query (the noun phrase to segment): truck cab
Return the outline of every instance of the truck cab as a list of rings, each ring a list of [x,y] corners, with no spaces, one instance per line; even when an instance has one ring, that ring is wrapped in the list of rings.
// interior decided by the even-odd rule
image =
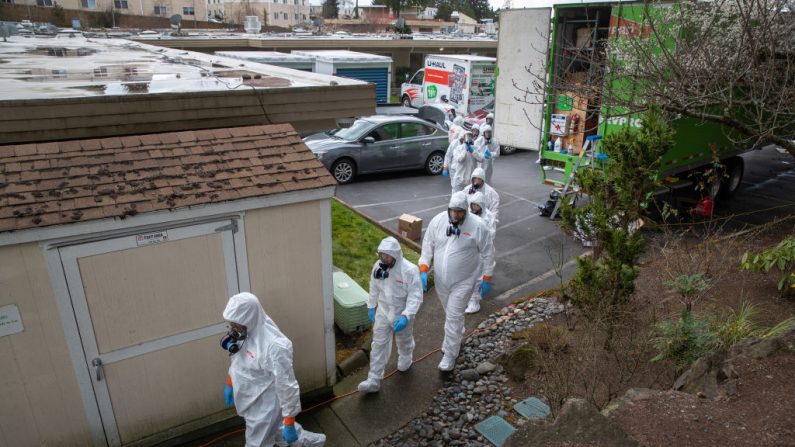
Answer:
[[[418,108],[424,104],[424,83],[423,85],[425,69],[420,69],[406,82],[401,84],[401,102],[404,107],[413,107]]]

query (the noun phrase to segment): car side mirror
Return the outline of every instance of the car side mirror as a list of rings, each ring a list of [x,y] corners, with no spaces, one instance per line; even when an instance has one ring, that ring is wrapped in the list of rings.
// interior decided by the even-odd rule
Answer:
[[[405,80],[405,82],[408,82],[409,80],[409,75],[407,72],[404,76]]]
[[[375,142],[375,139],[371,136],[367,136],[361,141],[366,144],[371,144]]]

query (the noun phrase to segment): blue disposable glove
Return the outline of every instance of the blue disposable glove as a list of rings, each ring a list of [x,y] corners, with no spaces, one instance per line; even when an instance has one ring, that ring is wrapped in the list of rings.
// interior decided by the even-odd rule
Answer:
[[[399,332],[406,328],[409,322],[407,317],[405,316],[401,316],[398,320],[394,322],[393,327],[393,328],[395,332]]]
[[[442,175],[446,177],[450,176],[449,175],[449,171],[446,169],[445,168],[442,172]]]
[[[375,321],[376,309],[377,308],[368,308],[368,317],[371,322],[373,322]]]
[[[481,298],[485,298],[485,297],[489,292],[491,289],[490,279],[486,279],[484,278],[480,286],[480,292]]]
[[[427,291],[428,289],[428,273],[426,272],[420,272],[420,278],[423,290],[423,291]]]
[[[226,385],[224,391],[224,398],[225,402],[228,407],[232,407],[234,404],[233,390],[232,386],[228,385]]]
[[[294,425],[287,425],[285,424],[282,429],[282,437],[284,441],[288,443],[292,443],[298,440],[298,435],[296,429]]]
[[[486,150],[484,154],[484,158],[487,160],[490,160],[492,157],[492,153],[488,150]]]
[[[469,153],[473,153],[474,152],[474,148],[473,147],[470,143],[466,143],[466,148]]]

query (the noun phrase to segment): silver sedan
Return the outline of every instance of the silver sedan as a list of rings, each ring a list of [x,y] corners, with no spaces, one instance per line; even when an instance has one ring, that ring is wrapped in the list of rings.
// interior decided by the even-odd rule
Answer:
[[[304,138],[304,142],[327,168],[340,184],[350,183],[358,174],[405,170],[424,169],[429,175],[438,175],[443,169],[444,158],[448,143],[447,131],[434,123],[410,116],[374,116],[357,119],[351,127],[315,134]]]

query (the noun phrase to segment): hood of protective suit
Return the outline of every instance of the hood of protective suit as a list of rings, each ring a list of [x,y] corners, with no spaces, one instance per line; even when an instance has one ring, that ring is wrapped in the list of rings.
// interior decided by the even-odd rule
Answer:
[[[482,132],[480,133],[490,132],[492,131],[492,127],[490,125],[486,124],[482,126],[480,130]]]
[[[390,236],[382,240],[379,245],[377,251],[379,253],[384,253],[392,257],[396,260],[395,266],[399,266],[402,265],[403,256],[401,248],[399,242],[395,238]]]
[[[452,195],[449,204],[448,209],[457,209],[468,210],[468,206],[466,194],[464,192],[458,191]]]
[[[484,180],[485,182],[485,172],[483,168],[477,167],[473,172],[471,176],[471,178],[479,178]]]
[[[244,292],[235,295],[230,298],[223,313],[223,318],[228,321],[244,325],[247,327],[247,339],[246,343],[260,347],[266,343],[278,340],[289,342],[287,338],[265,312],[257,297],[250,293]]]
[[[478,191],[474,193],[467,196],[469,205],[474,203],[480,206],[481,210],[481,214],[483,214],[483,210],[486,210],[485,196],[482,192]]]
[[[486,117],[487,119],[491,118],[492,119],[494,118],[494,114],[492,113],[488,113]]]
[[[464,118],[460,116],[458,116],[453,120],[453,124],[460,126],[463,126],[464,124]]]
[[[471,128],[470,130],[475,131],[480,131],[480,125],[476,124],[474,124]]]

